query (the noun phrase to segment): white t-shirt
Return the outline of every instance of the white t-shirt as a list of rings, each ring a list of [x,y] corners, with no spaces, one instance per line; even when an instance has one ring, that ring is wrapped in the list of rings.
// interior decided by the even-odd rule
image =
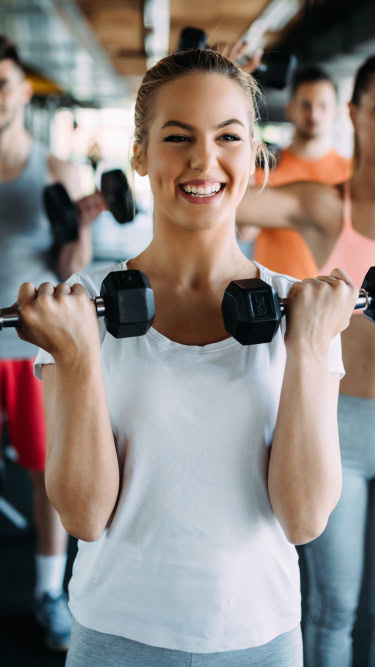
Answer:
[[[190,346],[173,342],[152,328],[145,336],[117,340],[106,332],[102,320],[100,326],[102,363],[110,413],[121,473],[121,488],[117,509],[110,525],[96,542],[80,542],[69,590],[71,611],[80,624],[95,630],[126,637],[150,645],[191,652],[214,652],[249,648],[266,643],[278,635],[296,627],[300,620],[300,585],[297,553],[293,545],[288,542],[271,508],[267,488],[267,470],[285,364],[284,323],[271,343],[244,347],[232,338],[203,346]],[[69,283],[82,282],[91,297],[99,294],[102,280],[110,270],[126,270],[126,262],[107,269],[71,277]],[[285,297],[294,279],[271,272],[259,266],[261,278],[275,287],[281,297]],[[331,346],[329,371],[343,373],[340,340],[338,336]],[[46,352],[39,351],[36,361],[36,373],[40,378],[41,364],[54,362]]]

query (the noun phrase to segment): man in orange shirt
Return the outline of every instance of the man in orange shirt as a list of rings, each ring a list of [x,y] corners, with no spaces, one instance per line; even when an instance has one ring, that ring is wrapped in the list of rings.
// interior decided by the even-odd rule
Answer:
[[[295,127],[293,141],[287,149],[281,151],[276,164],[270,175],[270,185],[280,185],[296,181],[316,181],[332,185],[347,180],[350,176],[350,160],[343,157],[332,149],[332,129],[337,116],[337,98],[335,84],[326,72],[318,67],[314,66],[298,71],[292,84],[291,98],[286,107],[286,114]],[[309,248],[298,232],[284,229],[265,229],[260,231],[255,244],[254,259],[272,270],[294,276],[301,279],[317,275],[319,270]],[[263,184],[263,171],[258,169],[256,175],[256,184]],[[240,233],[241,240],[246,240],[246,227]]]

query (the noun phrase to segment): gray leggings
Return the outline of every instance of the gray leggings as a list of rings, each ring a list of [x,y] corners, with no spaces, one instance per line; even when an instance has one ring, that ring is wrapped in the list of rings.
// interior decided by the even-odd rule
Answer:
[[[304,602],[306,611],[304,629],[305,667],[350,667],[352,663],[352,631],[355,622],[363,577],[366,572],[363,600],[368,621],[372,626],[375,610],[375,593],[370,587],[374,585],[375,507],[374,483],[375,479],[375,400],[340,394],[339,400],[338,418],[343,471],[343,486],[340,501],[330,517],[326,528],[322,535],[302,548],[306,570]],[[357,643],[359,655],[357,664],[374,667],[375,663],[375,631],[367,630],[362,622],[358,627],[363,635]],[[369,658],[367,644],[370,633],[372,637]],[[364,571],[367,563],[369,571]]]
[[[299,625],[293,630],[278,636],[267,644],[249,649],[211,653],[193,653],[156,647],[144,644],[118,636],[97,632],[81,625],[73,618],[71,641],[66,663],[66,667],[218,667],[246,667],[250,666],[267,667],[303,667],[301,634]]]

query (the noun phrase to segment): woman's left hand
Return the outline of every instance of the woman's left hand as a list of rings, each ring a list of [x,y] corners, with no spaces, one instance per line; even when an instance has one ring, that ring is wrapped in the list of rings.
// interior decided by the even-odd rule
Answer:
[[[303,346],[319,354],[328,352],[329,345],[335,336],[348,327],[358,296],[359,290],[345,271],[336,267],[329,276],[320,276],[306,279],[293,285],[288,293],[287,306],[287,326],[285,341],[287,348],[297,345]]]

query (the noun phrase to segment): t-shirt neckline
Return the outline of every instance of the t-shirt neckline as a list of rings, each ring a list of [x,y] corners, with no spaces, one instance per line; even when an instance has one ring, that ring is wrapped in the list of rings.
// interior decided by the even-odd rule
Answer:
[[[192,352],[205,353],[217,352],[234,346],[247,347],[241,345],[237,340],[230,336],[222,340],[200,346],[183,344],[172,340],[158,331],[152,326],[145,335],[150,339],[171,349],[187,350]],[[269,282],[266,276],[267,272],[265,268],[254,260],[250,260],[257,268],[259,272],[259,277],[266,282]],[[126,271],[128,262],[129,262],[133,259],[129,258],[123,261],[122,264]]]

